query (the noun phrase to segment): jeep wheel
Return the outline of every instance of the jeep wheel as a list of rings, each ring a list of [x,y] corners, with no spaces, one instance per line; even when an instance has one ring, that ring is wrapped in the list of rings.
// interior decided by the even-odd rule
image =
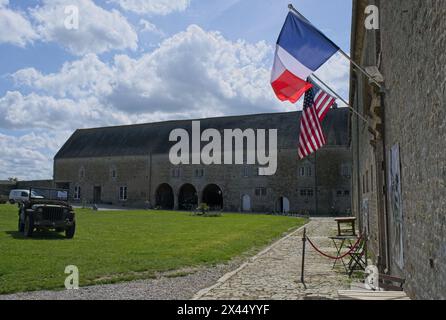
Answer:
[[[27,237],[31,237],[33,233],[34,229],[34,224],[32,216],[28,216],[30,215],[26,216],[24,226],[24,236]]]
[[[24,231],[24,223],[21,222],[20,216],[19,215],[18,222],[18,232],[23,233]]]
[[[75,225],[76,227],[75,222],[73,225],[69,227],[65,230],[65,234],[66,238],[71,239],[74,237],[75,231]]]

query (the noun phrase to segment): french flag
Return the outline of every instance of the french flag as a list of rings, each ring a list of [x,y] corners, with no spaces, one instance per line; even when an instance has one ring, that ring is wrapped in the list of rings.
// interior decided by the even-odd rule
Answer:
[[[274,63],[271,78],[271,85],[277,97],[282,101],[289,101],[295,104],[299,99],[312,85],[305,80],[338,51],[339,47],[337,46],[317,29],[307,20],[298,13],[289,12],[277,42]]]

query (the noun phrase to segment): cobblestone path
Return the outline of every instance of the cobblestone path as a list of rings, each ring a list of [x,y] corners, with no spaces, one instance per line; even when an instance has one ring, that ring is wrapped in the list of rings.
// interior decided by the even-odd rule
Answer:
[[[244,300],[255,299],[291,300],[312,299],[337,299],[337,290],[349,289],[350,282],[340,262],[336,268],[332,269],[333,261],[321,256],[312,249],[308,243],[306,248],[305,275],[306,291],[300,282],[302,241],[303,227],[275,243],[251,259],[236,270],[225,275],[212,287],[202,290],[195,295],[194,299],[240,299]],[[328,236],[336,234],[336,225],[333,218],[314,218],[306,225],[307,234],[318,247],[325,252],[336,255],[336,250]]]

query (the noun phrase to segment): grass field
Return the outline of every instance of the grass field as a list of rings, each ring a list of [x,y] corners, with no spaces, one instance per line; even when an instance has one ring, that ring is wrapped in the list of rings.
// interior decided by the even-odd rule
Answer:
[[[291,229],[301,226],[305,223],[305,219],[260,215],[225,214],[221,217],[208,218],[192,216],[188,213],[161,211],[107,211],[95,212],[85,209],[77,210],[77,229],[74,239],[65,239],[63,234],[37,233],[30,239],[26,239],[17,232],[17,207],[10,205],[0,205],[0,293],[63,288],[66,275],[64,271],[67,265],[75,265],[79,268],[80,286],[154,277],[155,272],[173,270],[191,266],[216,264],[247,253],[251,254]]]

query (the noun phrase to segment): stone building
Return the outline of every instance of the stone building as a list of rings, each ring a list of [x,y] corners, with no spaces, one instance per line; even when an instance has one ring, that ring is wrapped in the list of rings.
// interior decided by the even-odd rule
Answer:
[[[72,201],[82,203],[105,203],[117,205],[142,207],[149,204],[156,208],[188,210],[200,203],[206,203],[212,207],[230,211],[293,213],[344,214],[351,211],[351,155],[349,143],[349,110],[337,108],[329,113],[323,125],[329,143],[314,156],[302,161],[298,160],[297,151],[300,117],[300,112],[266,114],[200,119],[201,130],[213,128],[221,132],[225,129],[278,129],[277,171],[273,176],[262,176],[258,174],[259,165],[172,165],[169,159],[169,150],[176,142],[169,142],[169,134],[174,129],[182,128],[191,132],[191,120],[172,121],[134,125],[77,130],[54,157],[54,179],[56,186],[70,189]]]
[[[380,271],[406,279],[406,292],[415,298],[446,299],[446,123],[445,105],[446,91],[446,53],[446,2],[435,0],[406,0],[378,1],[354,0],[353,5],[351,55],[354,60],[364,66],[372,73],[383,82],[383,89],[369,82],[361,73],[351,70],[350,101],[356,110],[367,117],[368,125],[357,116],[352,116],[353,199],[352,208],[369,235],[369,246],[374,263],[378,265]],[[365,29],[366,14],[365,10],[369,4],[379,7],[379,29]]]

